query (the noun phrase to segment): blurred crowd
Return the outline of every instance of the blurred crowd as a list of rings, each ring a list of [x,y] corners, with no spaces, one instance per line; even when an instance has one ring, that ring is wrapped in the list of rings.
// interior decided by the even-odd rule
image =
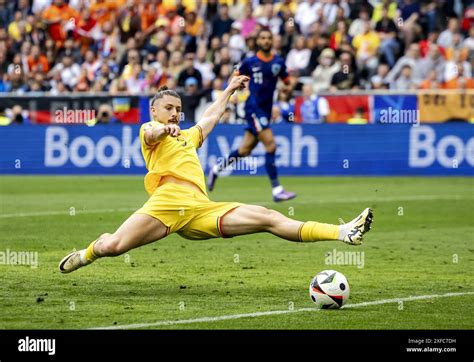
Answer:
[[[474,3],[470,0],[419,1],[335,0],[112,0],[0,0],[0,91],[13,93],[44,92],[55,95],[71,92],[101,92],[136,95],[155,92],[161,85],[180,89],[185,98],[183,103],[192,108],[205,96],[212,101],[225,86],[234,69],[243,58],[256,53],[255,34],[263,27],[270,28],[274,36],[274,51],[284,57],[296,91],[318,92],[358,89],[385,89],[404,90],[444,88],[449,89],[474,88],[472,75],[474,64]],[[286,102],[294,94],[279,94],[279,99]]]

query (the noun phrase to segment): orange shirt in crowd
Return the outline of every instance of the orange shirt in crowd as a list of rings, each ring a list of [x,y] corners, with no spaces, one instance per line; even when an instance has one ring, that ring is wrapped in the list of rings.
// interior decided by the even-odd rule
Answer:
[[[165,16],[166,12],[165,7],[161,4],[154,5],[152,4],[147,4],[142,7],[144,8],[139,8],[141,20],[141,26],[142,30],[145,30],[152,26],[157,19]]]
[[[419,88],[420,89],[426,90],[429,89],[441,89],[442,87],[440,83],[432,81],[428,79],[426,79],[420,83]]]
[[[27,61],[29,70],[32,72],[40,72],[47,73],[49,70],[49,64],[46,56],[42,55],[41,54],[37,60],[36,60],[31,56],[28,57]]]
[[[444,83],[442,87],[445,89],[474,89],[474,79],[465,77],[463,78],[459,78],[453,79]]]
[[[126,0],[92,0],[90,7],[91,14],[97,21],[101,25],[110,20],[115,20],[116,13],[126,4]]]
[[[49,32],[51,36],[56,42],[60,46],[65,39],[67,34],[64,28],[64,23],[68,21],[77,21],[79,18],[79,12],[65,4],[61,6],[52,5],[45,9],[41,17],[49,23]]]

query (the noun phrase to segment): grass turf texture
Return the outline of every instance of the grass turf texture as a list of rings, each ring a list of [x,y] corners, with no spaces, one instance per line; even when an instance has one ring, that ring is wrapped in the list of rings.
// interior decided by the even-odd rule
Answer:
[[[314,307],[308,295],[309,282],[316,273],[325,269],[335,269],[346,275],[351,285],[351,304],[390,298],[474,291],[473,270],[474,257],[472,212],[474,208],[473,178],[283,178],[283,185],[299,194],[295,200],[279,204],[273,204],[267,178],[261,177],[230,177],[220,179],[211,197],[215,201],[237,201],[267,206],[298,219],[337,223],[338,216],[348,221],[369,205],[375,212],[374,226],[361,247],[352,247],[336,241],[317,243],[292,243],[265,233],[226,239],[191,241],[172,235],[156,243],[131,251],[123,256],[103,259],[69,275],[61,275],[56,268],[59,260],[73,248],[82,248],[103,232],[113,232],[132,211],[140,207],[146,199],[142,177],[24,177],[2,176],[0,183],[0,252],[13,251],[38,252],[39,266],[35,269],[25,265],[0,265],[0,329],[73,329],[188,319],[275,310],[283,310]],[[384,304],[341,310],[306,312],[192,324],[171,325],[158,328],[191,329],[263,328],[290,329],[471,329],[474,325],[473,294],[455,297]],[[334,250],[364,252],[364,267],[325,264],[326,254]],[[47,213],[51,211],[63,214],[28,216],[17,216],[26,213]]]

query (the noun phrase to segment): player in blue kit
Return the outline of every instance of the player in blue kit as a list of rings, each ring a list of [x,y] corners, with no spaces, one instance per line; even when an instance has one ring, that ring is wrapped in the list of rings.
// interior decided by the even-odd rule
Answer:
[[[219,173],[240,158],[248,156],[260,141],[264,144],[266,152],[265,157],[265,168],[271,182],[274,201],[278,202],[293,199],[297,195],[292,192],[285,191],[279,182],[277,169],[275,163],[276,145],[270,125],[274,94],[279,77],[288,86],[289,78],[284,59],[272,53],[273,41],[272,34],[269,29],[261,29],[257,36],[257,43],[259,50],[256,55],[245,59],[240,66],[238,74],[250,76],[249,88],[250,94],[245,105],[245,116],[248,124],[243,141],[239,148],[231,152],[225,160],[211,167],[208,177],[208,190],[212,191]]]

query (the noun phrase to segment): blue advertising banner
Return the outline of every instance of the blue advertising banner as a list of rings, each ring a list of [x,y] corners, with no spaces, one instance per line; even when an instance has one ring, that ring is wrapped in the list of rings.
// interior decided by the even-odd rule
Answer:
[[[380,124],[360,126],[339,124],[327,125],[295,125],[281,124],[273,127],[277,145],[277,163],[280,175],[474,175],[474,125],[455,123],[432,126],[384,125]],[[0,173],[5,174],[146,174],[138,136],[139,126],[108,126],[92,127],[76,126],[12,126],[0,128]],[[201,162],[205,170],[240,144],[243,133],[243,126],[219,125],[198,151]],[[260,143],[249,158],[235,163],[233,169],[225,172],[242,175],[265,175],[265,150]]]

